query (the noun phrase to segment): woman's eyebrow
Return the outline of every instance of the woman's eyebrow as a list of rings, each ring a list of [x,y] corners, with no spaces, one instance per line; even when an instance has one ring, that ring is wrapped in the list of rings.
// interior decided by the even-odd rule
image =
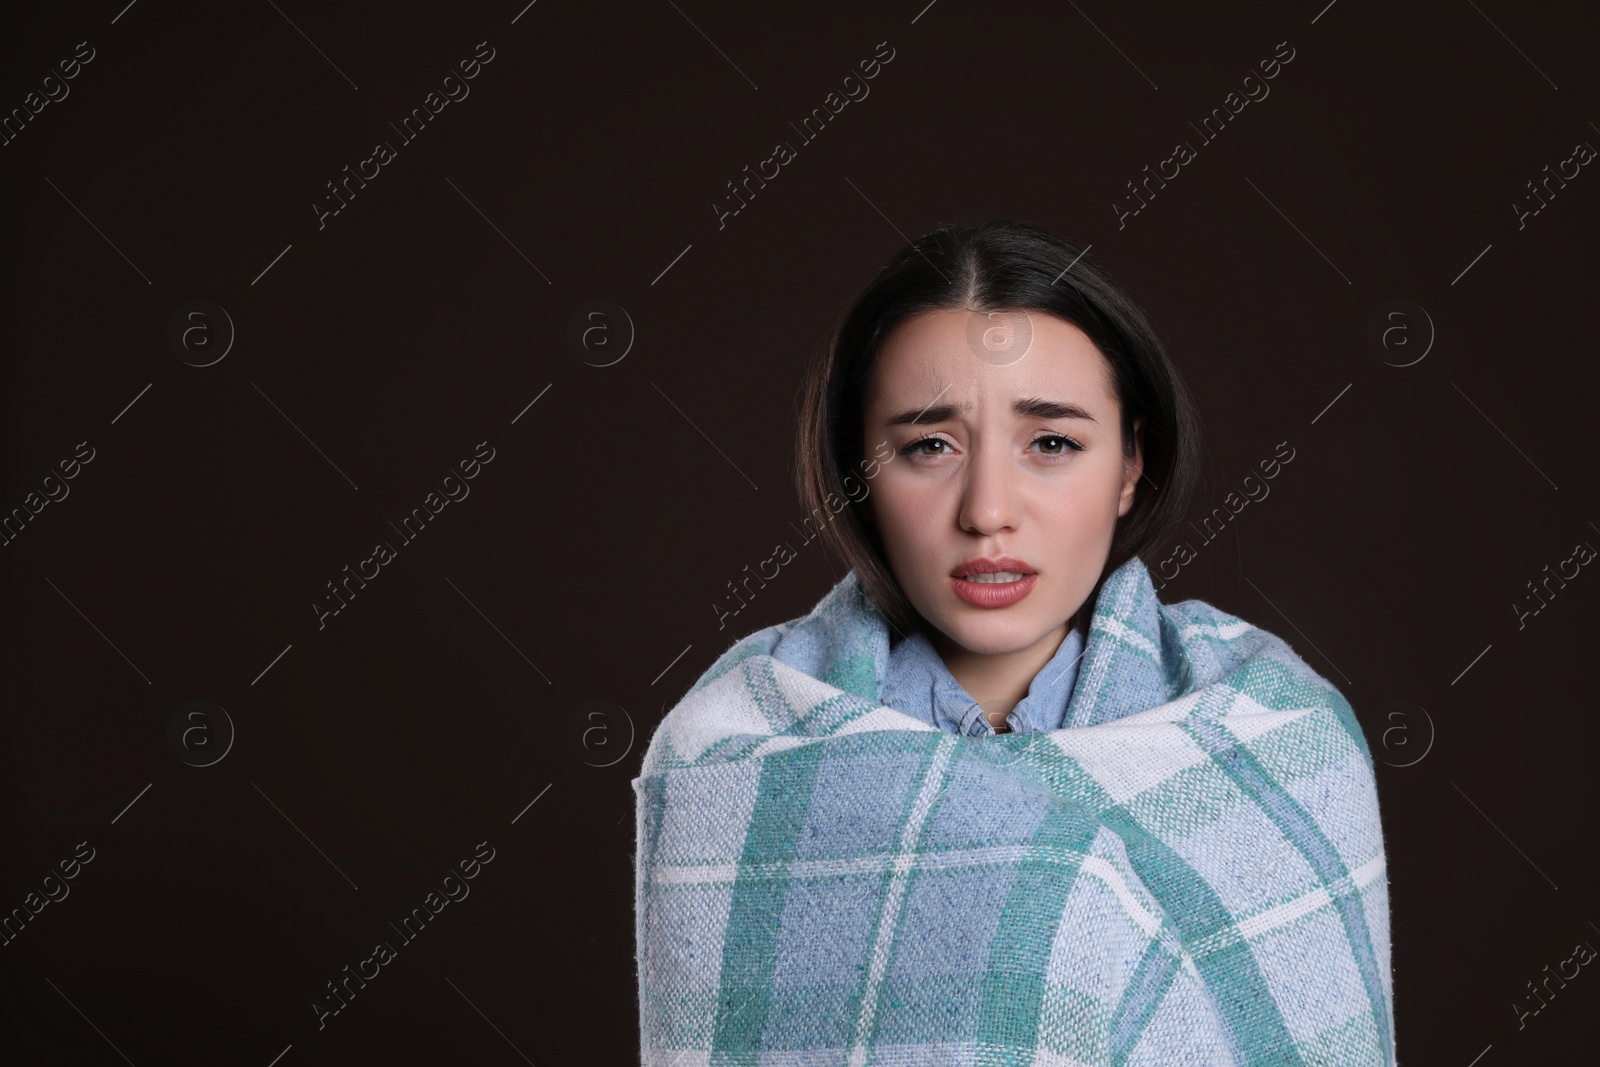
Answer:
[[[1052,400],[1038,397],[1019,398],[1013,402],[1012,409],[1018,416],[1045,419],[1084,419],[1092,422],[1097,421],[1087,410],[1072,402]],[[917,409],[908,409],[886,420],[886,425],[892,426],[906,424],[932,424],[950,420],[970,410],[970,404],[945,404]]]

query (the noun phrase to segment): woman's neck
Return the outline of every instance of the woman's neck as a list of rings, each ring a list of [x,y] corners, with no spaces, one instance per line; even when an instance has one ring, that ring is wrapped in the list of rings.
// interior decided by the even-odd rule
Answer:
[[[990,654],[976,653],[957,644],[941,631],[930,627],[927,636],[952,676],[979,704],[991,725],[1002,726],[1012,709],[1027,696],[1034,678],[1058,651],[1075,619],[1070,619],[1028,647],[1013,652]]]

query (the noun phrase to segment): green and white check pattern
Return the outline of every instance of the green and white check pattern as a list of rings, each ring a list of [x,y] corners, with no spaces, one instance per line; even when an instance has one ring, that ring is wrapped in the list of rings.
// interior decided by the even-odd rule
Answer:
[[[1198,600],[1162,605],[1137,558],[1106,578],[1061,730],[963,738],[876,702],[888,662],[888,629],[851,572],[806,616],[753,633],[726,651],[656,728],[637,779],[636,934],[642,1061],[647,1067],[867,1065],[1394,1065],[1387,878],[1372,756],[1348,702],[1280,639]]]

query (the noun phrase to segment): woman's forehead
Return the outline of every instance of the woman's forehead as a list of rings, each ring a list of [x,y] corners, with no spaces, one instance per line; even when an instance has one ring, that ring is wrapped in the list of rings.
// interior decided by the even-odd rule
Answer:
[[[1085,406],[1114,402],[1108,363],[1090,338],[1079,327],[1046,312],[973,313],[959,308],[920,313],[898,325],[878,350],[867,403],[899,404],[919,397],[922,402],[958,403],[999,399],[1008,404],[1014,396],[1038,395],[1074,401]],[[1006,331],[997,337],[984,331]]]

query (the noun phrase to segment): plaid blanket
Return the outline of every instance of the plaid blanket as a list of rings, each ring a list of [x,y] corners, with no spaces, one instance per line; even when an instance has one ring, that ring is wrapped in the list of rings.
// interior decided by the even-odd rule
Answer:
[[[636,953],[642,1062],[648,1067],[704,1065],[1278,1064],[1394,1065],[1388,886],[1372,756],[1348,702],[1279,638],[1197,599],[1162,605],[1137,558],[1110,574],[1100,592],[1062,730],[963,737],[877,703],[889,653],[888,630],[851,571],[804,617],[758,631],[728,648],[655,729],[633,787],[636,795]]]

